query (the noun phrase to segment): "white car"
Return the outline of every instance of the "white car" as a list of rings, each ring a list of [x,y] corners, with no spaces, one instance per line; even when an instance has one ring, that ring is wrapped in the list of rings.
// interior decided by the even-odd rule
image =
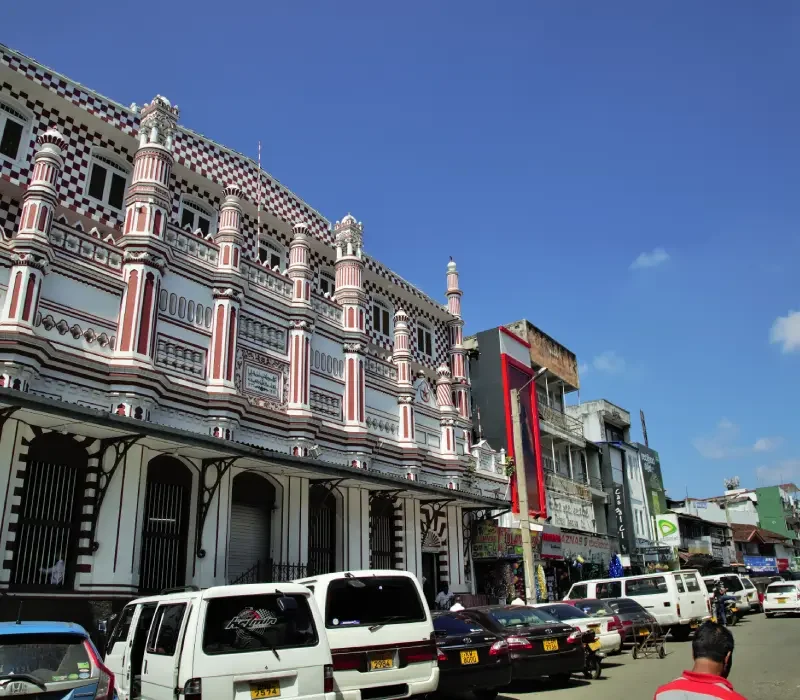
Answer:
[[[765,591],[763,607],[766,618],[770,618],[779,613],[800,613],[800,582],[796,581],[785,581],[770,583]]]
[[[590,617],[573,605],[563,602],[559,603],[538,604],[531,607],[543,610],[551,615],[554,619],[577,628],[582,632],[593,631],[601,644],[600,651],[607,655],[619,652],[622,646],[622,634],[623,627],[621,622],[616,616],[610,617]]]

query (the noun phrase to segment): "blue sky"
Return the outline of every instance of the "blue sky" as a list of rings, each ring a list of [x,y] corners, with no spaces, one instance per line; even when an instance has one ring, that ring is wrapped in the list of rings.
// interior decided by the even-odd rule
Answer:
[[[448,255],[460,264],[468,333],[526,317],[577,353],[583,366],[581,399],[604,397],[632,411],[646,410],[651,445],[660,451],[670,495],[720,493],[724,476],[739,475],[746,486],[800,478],[800,436],[796,436],[800,390],[800,312],[800,239],[800,92],[800,4],[788,0],[759,3],[732,0],[695,3],[605,2],[404,2],[273,2],[66,3],[43,0],[35,5],[4,3],[0,40],[125,105],[163,94],[182,107],[181,123],[251,156],[262,139],[264,167],[332,221],[350,211],[365,223],[366,248],[433,296],[443,298]]]

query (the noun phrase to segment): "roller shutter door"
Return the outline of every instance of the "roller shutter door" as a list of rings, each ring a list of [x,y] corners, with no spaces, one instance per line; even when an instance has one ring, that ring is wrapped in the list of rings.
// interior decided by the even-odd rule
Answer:
[[[230,540],[228,560],[228,580],[232,582],[243,573],[251,568],[259,561],[265,566],[269,552],[269,530],[267,516],[264,509],[256,506],[238,503],[233,503],[231,507],[230,528]]]

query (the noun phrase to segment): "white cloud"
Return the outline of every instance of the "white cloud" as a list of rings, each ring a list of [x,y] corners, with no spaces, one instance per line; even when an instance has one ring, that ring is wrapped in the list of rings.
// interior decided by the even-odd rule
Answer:
[[[643,252],[631,263],[630,268],[634,270],[639,269],[650,268],[658,266],[666,262],[670,259],[670,255],[662,248],[659,247],[650,252]]]
[[[789,459],[770,466],[760,466],[755,469],[757,479],[760,485],[776,485],[791,482],[800,479],[800,459]]]
[[[782,353],[789,353],[800,349],[800,312],[796,311],[790,311],[786,316],[778,317],[774,322],[770,331],[770,342],[773,344],[782,344]]]
[[[579,377],[580,376],[584,376],[589,372],[589,368],[588,364],[584,363],[581,363],[578,368]]]
[[[768,452],[774,450],[782,443],[782,439],[778,437],[766,437],[757,439],[751,449],[755,452]]]
[[[596,370],[610,374],[619,374],[625,371],[626,365],[626,361],[613,350],[608,350],[598,355],[593,359],[592,364]]]

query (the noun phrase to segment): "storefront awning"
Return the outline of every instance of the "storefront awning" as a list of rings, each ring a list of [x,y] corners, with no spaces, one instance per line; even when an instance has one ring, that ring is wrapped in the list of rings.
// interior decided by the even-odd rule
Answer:
[[[424,502],[429,501],[445,502],[468,509],[508,509],[508,501],[416,481],[372,469],[362,469],[305,457],[296,457],[171,427],[115,415],[87,407],[59,401],[0,387],[0,426],[9,416],[28,425],[53,430],[73,432],[97,439],[137,438],[138,443],[158,452],[200,460],[235,460],[236,467],[265,468],[277,474],[339,481],[340,485],[391,492],[395,495],[417,498]]]

